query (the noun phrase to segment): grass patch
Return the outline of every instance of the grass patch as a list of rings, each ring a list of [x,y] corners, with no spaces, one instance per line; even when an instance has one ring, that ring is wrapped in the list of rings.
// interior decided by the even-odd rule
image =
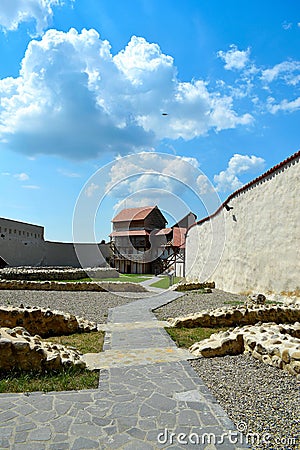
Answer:
[[[99,381],[99,371],[91,371],[74,368],[70,368],[59,372],[48,372],[44,373],[38,372],[26,372],[18,371],[7,373],[0,373],[0,393],[15,393],[43,391],[41,392],[60,391],[78,390],[87,389],[97,389]],[[51,337],[42,340],[70,347],[74,347],[82,353],[97,353],[102,351],[104,336],[104,331],[96,331],[98,332],[81,333],[64,336]]]
[[[151,275],[128,274],[119,274],[121,275],[117,278],[100,278],[102,279],[96,278],[95,279],[89,278],[84,278],[76,280],[59,280],[62,282],[92,282],[92,281],[97,282],[105,282],[109,281],[116,282],[128,282],[139,283],[143,281],[145,281],[152,277]]]
[[[168,289],[170,286],[169,281],[169,277],[167,276],[165,276],[158,281],[150,285],[153,287],[155,287],[163,289]],[[180,277],[174,277],[173,280],[173,284],[175,284],[181,281],[183,279]]]
[[[166,328],[166,330],[178,347],[188,348],[194,343],[210,337],[211,335],[220,331],[225,331],[229,328],[220,327],[216,328],[206,328],[199,327],[195,328]]]
[[[60,344],[61,345],[75,347],[79,351],[84,354],[85,353],[98,353],[102,351],[104,336],[104,331],[96,331],[96,332],[72,334],[73,335],[50,337],[43,340],[47,341]]]
[[[51,372],[47,373],[29,372],[17,372],[0,374],[0,393],[23,393],[40,391],[44,392],[57,391],[80,390],[85,389],[97,389],[99,381],[99,371],[80,370],[72,368],[73,369],[65,369],[64,371],[55,373]]]

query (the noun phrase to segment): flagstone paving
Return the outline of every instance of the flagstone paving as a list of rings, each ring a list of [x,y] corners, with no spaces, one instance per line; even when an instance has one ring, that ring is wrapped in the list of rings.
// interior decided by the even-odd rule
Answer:
[[[164,324],[157,321],[150,310],[174,300],[182,294],[170,291],[154,291],[152,296],[110,310],[102,355],[86,356],[100,369],[99,389],[80,391],[20,394],[0,394],[0,449],[25,450],[67,450],[108,449],[142,450],[166,448],[179,449],[187,448],[208,449],[236,449],[247,448],[242,435],[238,433],[233,424],[187,361],[191,356],[187,351],[177,348],[163,328]]]

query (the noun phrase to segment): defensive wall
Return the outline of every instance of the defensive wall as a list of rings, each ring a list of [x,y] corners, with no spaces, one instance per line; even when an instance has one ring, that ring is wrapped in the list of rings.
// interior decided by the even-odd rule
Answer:
[[[40,226],[12,220],[4,218],[0,218],[0,257],[10,266],[60,266],[83,267],[102,267],[106,266],[106,260],[111,254],[109,244],[100,244],[78,243],[80,244],[44,241],[44,227]],[[80,257],[80,262],[78,259],[78,253]]]
[[[300,210],[299,206],[300,192],[300,150],[298,152],[232,194],[227,199],[214,214],[199,221],[188,229],[186,244],[186,277],[188,281],[197,281],[201,282],[213,280],[218,288],[232,292],[259,292],[290,293],[300,296]]]

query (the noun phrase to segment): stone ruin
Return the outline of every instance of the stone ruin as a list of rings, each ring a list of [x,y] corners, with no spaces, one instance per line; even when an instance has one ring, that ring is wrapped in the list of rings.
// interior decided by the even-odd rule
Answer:
[[[34,307],[24,307],[22,304],[19,308],[15,307],[0,307],[0,370],[4,371],[13,370],[35,371],[58,370],[72,366],[78,368],[84,368],[87,366],[81,358],[82,354],[73,348],[67,348],[59,344],[47,342],[43,342],[41,338],[84,332],[97,331],[97,325],[80,317],[58,311]]]
[[[87,366],[81,358],[82,354],[75,349],[67,348],[61,345],[42,341],[39,335],[32,336],[22,327],[16,327],[12,328],[0,327],[0,371],[7,371],[15,370],[32,371],[61,370],[64,368],[68,368],[72,366],[81,369]]]
[[[224,332],[212,334],[210,338],[203,340],[192,345],[188,350],[194,355],[200,357],[211,357],[240,354],[244,352],[249,353],[254,357],[265,363],[284,370],[300,379],[300,302],[278,305],[265,305],[266,298],[262,293],[247,299],[244,305],[220,308],[212,311],[204,311],[183,317],[167,319],[172,327],[182,328],[205,327],[209,328],[220,327],[236,327]]]
[[[267,364],[284,370],[300,379],[300,322],[293,323],[295,324],[282,325],[278,325],[274,323],[259,324],[252,326],[237,327],[228,331],[216,333],[209,338],[192,345],[189,350],[193,355],[200,357],[210,357],[230,355],[237,355],[245,352],[250,354],[255,358]]]

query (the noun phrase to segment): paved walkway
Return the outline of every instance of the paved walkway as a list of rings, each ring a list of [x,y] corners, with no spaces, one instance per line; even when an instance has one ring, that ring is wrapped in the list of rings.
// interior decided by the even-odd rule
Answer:
[[[94,366],[109,367],[100,371],[99,389],[95,390],[64,392],[60,393],[6,394],[0,395],[0,449],[49,450],[109,449],[142,450],[166,448],[179,449],[192,448],[212,450],[217,449],[244,449],[247,445],[230,443],[226,436],[222,444],[224,434],[236,431],[233,424],[186,360],[191,355],[177,348],[150,310],[175,299],[182,294],[166,290],[163,294],[150,297],[110,310],[104,348],[108,363],[101,357],[94,356]],[[238,433],[232,436],[236,439],[242,436]]]

